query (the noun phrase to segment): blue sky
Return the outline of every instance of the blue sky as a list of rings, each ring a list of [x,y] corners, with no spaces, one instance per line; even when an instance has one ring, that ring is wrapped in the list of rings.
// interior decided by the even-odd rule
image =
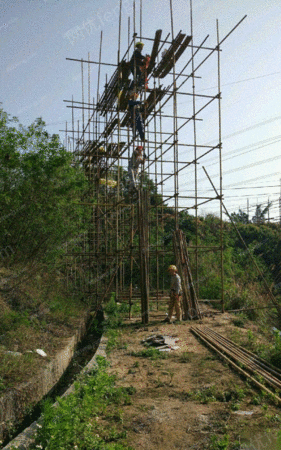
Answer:
[[[224,37],[244,15],[248,16],[223,44],[221,57],[222,127],[224,186],[225,204],[231,212],[246,207],[248,199],[252,216],[257,202],[265,204],[269,198],[273,203],[270,216],[275,220],[279,218],[278,198],[280,193],[281,163],[280,143],[281,105],[280,77],[281,71],[281,4],[279,0],[193,0],[193,19],[194,43],[199,44],[209,33],[208,46],[216,45],[216,19],[219,20],[220,38]],[[0,5],[0,40],[1,44],[0,99],[3,108],[12,115],[17,116],[22,124],[27,125],[41,115],[50,133],[59,133],[64,139],[64,133],[60,132],[71,119],[71,111],[63,101],[73,95],[75,100],[81,101],[81,71],[79,63],[66,61],[66,57],[87,59],[89,51],[91,60],[98,60],[100,34],[103,30],[102,61],[113,63],[117,62],[119,0],[96,1],[52,0],[21,1],[1,0]],[[142,31],[144,36],[153,38],[156,29],[162,28],[164,37],[170,30],[170,0],[143,1]],[[217,113],[211,109],[203,117],[203,123],[198,126],[199,140],[203,145],[217,140]],[[173,0],[174,23],[175,35],[180,30],[190,35],[189,1]],[[196,82],[196,91],[212,95],[216,88],[215,62],[199,71],[202,78]],[[133,0],[123,0],[121,50],[121,56],[126,48],[128,40],[128,17],[130,16],[130,35],[133,31]],[[188,170],[180,176],[180,191],[186,195],[192,188],[192,179]],[[96,96],[97,82],[97,66],[91,65],[91,99]],[[211,157],[204,164],[218,186],[217,166]],[[179,112],[187,113],[193,103],[185,98],[179,98]],[[198,167],[198,176],[202,181],[200,187],[206,193],[209,186],[205,183],[202,167]],[[136,0],[136,32],[140,32],[139,0]],[[111,68],[101,71],[101,89],[107,72],[110,77]],[[214,210],[209,205],[199,210],[203,215]],[[151,47],[148,43],[144,52],[150,53]],[[172,187],[167,184],[167,192]],[[76,30],[76,39],[72,37]]]

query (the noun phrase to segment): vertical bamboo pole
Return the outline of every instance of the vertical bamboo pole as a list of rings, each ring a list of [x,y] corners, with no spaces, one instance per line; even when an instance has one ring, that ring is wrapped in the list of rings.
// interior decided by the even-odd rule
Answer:
[[[85,124],[84,117],[84,81],[83,68],[84,70],[83,63],[83,57],[81,60],[81,72],[82,88],[82,135],[83,137],[84,129],[84,122]]]
[[[218,108],[219,130],[219,161],[220,183],[220,188],[219,186],[220,192],[220,255],[221,277],[221,291],[222,313],[225,309],[224,304],[224,275],[223,242],[223,216],[222,193],[222,187],[223,189],[222,182],[222,157],[221,126],[221,93],[220,70],[220,61],[219,28],[219,24],[217,19],[216,23],[217,27],[217,61],[218,83]]]
[[[173,156],[174,160],[174,194],[175,216],[175,227],[177,230],[179,226],[178,207],[178,133],[177,128],[178,130],[177,123],[177,89],[176,85],[175,66],[175,54],[173,51],[173,134],[174,140],[173,144],[174,154]],[[173,7],[172,0],[170,0],[170,10],[171,28],[172,42],[174,42],[174,35],[173,12]]]
[[[149,321],[149,285],[148,262],[148,232],[147,215],[146,213],[147,209],[148,201],[147,191],[139,190],[138,215],[139,237],[140,272],[141,290],[141,303],[142,323],[147,324]]]
[[[193,104],[193,127],[194,149],[194,175],[195,197],[195,220],[196,224],[195,243],[196,246],[195,251],[195,282],[197,293],[197,298],[199,295],[199,279],[198,272],[199,268],[198,253],[198,187],[197,164],[197,144],[196,125],[196,121],[195,117],[196,111],[195,88],[195,79],[194,70],[195,66],[194,61],[194,54],[193,31],[193,19],[192,0],[190,0],[190,18],[191,34],[192,38],[191,42],[192,62],[191,60],[192,66],[192,86],[193,98],[192,96]]]

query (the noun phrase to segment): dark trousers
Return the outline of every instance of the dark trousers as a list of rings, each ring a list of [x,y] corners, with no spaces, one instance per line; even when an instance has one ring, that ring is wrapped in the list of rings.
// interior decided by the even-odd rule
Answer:
[[[134,138],[136,137],[137,133],[137,131],[139,135],[141,140],[144,140],[144,126],[141,114],[137,111],[133,112],[135,113],[131,113],[131,125],[133,129],[133,134]]]

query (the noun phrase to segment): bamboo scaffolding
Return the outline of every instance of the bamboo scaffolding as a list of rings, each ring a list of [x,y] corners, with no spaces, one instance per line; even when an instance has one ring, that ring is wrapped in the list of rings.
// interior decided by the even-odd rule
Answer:
[[[192,0],[190,3],[190,33],[179,31],[174,34],[173,2],[170,0],[170,31],[163,40],[161,30],[156,30],[154,38],[143,36],[142,23],[142,0],[139,12],[139,34],[137,33],[135,0],[133,2],[133,33],[130,37],[131,21],[128,17],[128,39],[125,51],[121,54],[122,18],[122,0],[119,0],[119,19],[118,44],[116,61],[103,62],[102,51],[103,32],[100,36],[100,45],[98,62],[91,58],[89,52],[87,59],[66,58],[81,64],[82,101],[66,100],[66,106],[72,108],[72,127],[66,126],[65,133],[70,135],[74,163],[82,167],[89,181],[89,197],[80,200],[79,207],[90,208],[91,216],[88,232],[83,242],[78,240],[77,245],[68,245],[66,258],[75,258],[75,264],[84,266],[84,258],[88,266],[88,282],[82,280],[81,289],[99,299],[109,295],[109,290],[114,287],[116,298],[120,299],[122,295],[128,300],[130,317],[132,301],[135,297],[133,283],[136,271],[140,273],[140,293],[143,323],[149,323],[149,301],[162,302],[165,283],[164,277],[166,258],[177,257],[187,279],[186,294],[190,299],[186,303],[186,311],[196,311],[196,317],[201,317],[197,299],[200,287],[198,274],[200,253],[211,251],[222,253],[223,246],[222,233],[219,245],[207,246],[200,245],[198,238],[198,206],[217,200],[222,204],[222,188],[220,110],[220,82],[217,93],[207,95],[196,92],[195,83],[199,77],[198,70],[203,64],[207,64],[211,55],[217,52],[218,58],[217,76],[220,81],[220,64],[221,45],[225,38],[220,40],[217,31],[217,44],[214,48],[205,45],[208,36],[197,46],[193,40]],[[139,175],[138,194],[130,196],[128,185],[127,165],[132,156],[133,149],[142,142],[133,136],[130,126],[131,118],[128,109],[128,92],[130,80],[130,53],[138,39],[152,44],[151,58],[147,70],[148,83],[153,82],[153,88],[142,91],[144,132],[147,140],[145,144],[146,162]],[[181,215],[183,211],[195,209],[196,229],[195,246],[187,246],[181,234],[178,249],[176,244],[174,250],[166,247],[164,241],[167,206],[173,210],[171,219],[178,234]],[[201,195],[198,188],[197,166],[205,156],[219,151],[220,195]],[[201,115],[212,103],[218,101],[218,117],[219,139],[215,146],[203,145],[197,135],[196,125],[203,120]],[[194,172],[194,193],[181,191],[179,177],[189,166]],[[96,99],[91,103],[90,64],[98,66]],[[178,98],[192,97],[191,113],[178,114]],[[195,278],[193,286],[187,250],[195,257]],[[84,85],[84,64],[88,67],[88,98],[86,102]],[[186,129],[192,123],[193,140],[186,139]],[[81,113],[82,119],[75,126],[74,111]],[[223,300],[223,260],[221,255],[222,298]],[[102,72],[108,69],[109,73],[102,81]],[[161,54],[164,45],[170,46],[165,54]],[[192,81],[192,89],[186,89],[188,80]],[[169,183],[173,185],[171,196],[167,187]],[[155,192],[149,182],[154,179]],[[185,57],[190,49],[191,57]],[[160,82],[168,84],[164,88]],[[227,36],[239,25],[240,21]],[[125,294],[127,286],[129,295]],[[198,99],[202,102],[197,106]],[[157,197],[159,191],[161,198]]]

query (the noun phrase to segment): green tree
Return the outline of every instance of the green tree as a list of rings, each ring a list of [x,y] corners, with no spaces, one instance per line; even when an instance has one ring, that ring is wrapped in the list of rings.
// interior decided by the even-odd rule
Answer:
[[[272,204],[273,203],[269,203],[263,210],[261,204],[256,205],[256,210],[255,214],[252,218],[252,222],[256,224],[260,224],[265,222],[266,219],[265,218],[266,213],[268,212]]]
[[[232,220],[236,223],[240,223],[247,224],[250,222],[249,217],[249,215],[245,213],[245,212],[240,209],[239,209],[238,213],[232,213],[230,216]]]
[[[87,188],[87,182],[81,169],[72,166],[72,155],[64,148],[56,134],[50,135],[45,129],[45,124],[41,118],[36,119],[34,123],[27,127],[21,126],[16,118],[10,118],[6,112],[0,109],[0,249],[10,248],[9,255],[1,260],[10,261],[24,261],[36,258],[48,259],[58,252],[64,242],[82,231],[87,213],[79,203]]]

